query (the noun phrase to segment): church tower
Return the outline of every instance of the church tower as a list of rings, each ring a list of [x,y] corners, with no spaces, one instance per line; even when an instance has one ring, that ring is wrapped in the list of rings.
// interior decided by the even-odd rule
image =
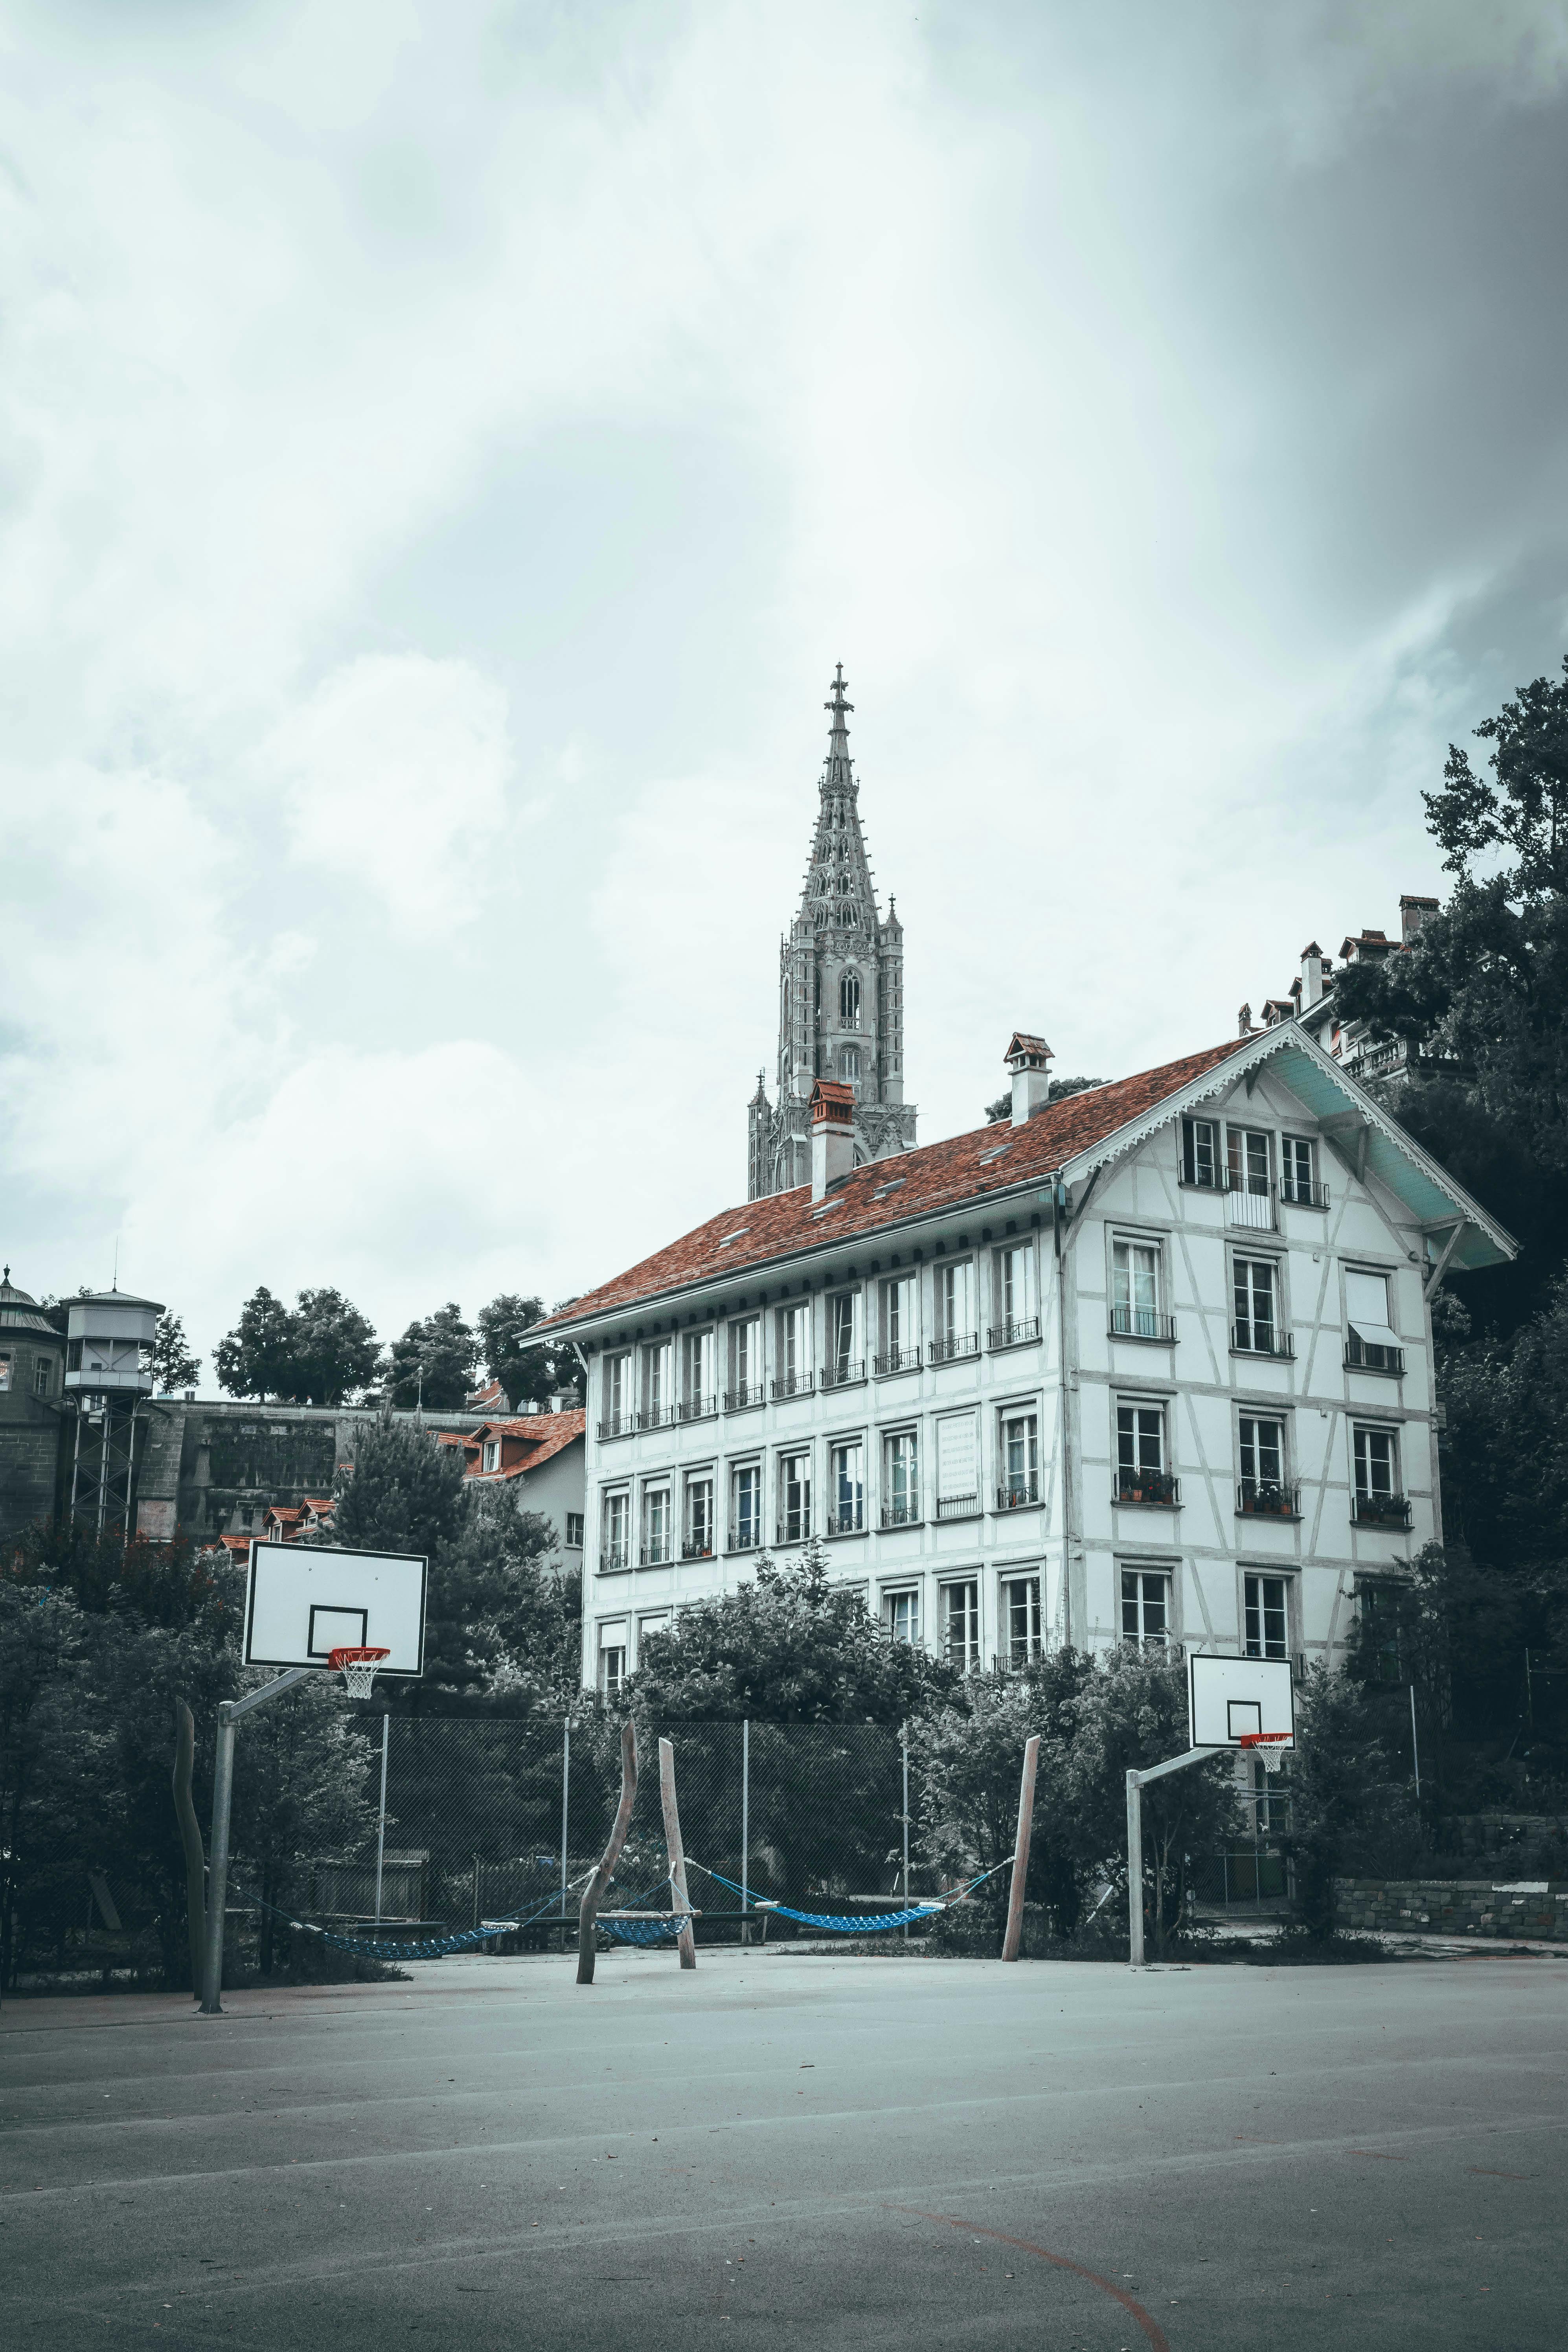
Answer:
[[[777,1106],[770,1106],[763,1072],[748,1111],[748,1197],[753,1199],[810,1181],[808,1098],[818,1077],[854,1087],[856,1161],[859,1165],[913,1147],[917,1111],[904,1102],[902,929],[890,899],[886,923],[879,916],[847,741],[848,703],[840,663],[826,706],[831,724],[812,849],[799,910],[780,947]]]

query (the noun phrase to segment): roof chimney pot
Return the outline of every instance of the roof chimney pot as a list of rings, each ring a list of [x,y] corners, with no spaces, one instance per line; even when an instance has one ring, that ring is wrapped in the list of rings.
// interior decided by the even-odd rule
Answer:
[[[811,1184],[813,1202],[819,1202],[853,1170],[855,1147],[853,1119],[855,1098],[853,1087],[820,1079],[813,1087],[808,1103],[811,1147]]]
[[[1055,1056],[1043,1037],[1032,1034],[1015,1032],[1005,1056],[1005,1065],[1012,1075],[1011,1124],[1016,1128],[1026,1124],[1037,1110],[1044,1108],[1049,1097],[1049,1062]]]

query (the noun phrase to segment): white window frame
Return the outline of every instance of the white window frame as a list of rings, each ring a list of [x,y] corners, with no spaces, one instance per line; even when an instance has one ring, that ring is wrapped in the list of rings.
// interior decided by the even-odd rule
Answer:
[[[1138,1473],[1173,1481],[1172,1493],[1176,1494],[1171,1463],[1171,1402],[1164,1397],[1118,1393],[1113,1398],[1115,1455],[1113,1472],[1115,1496],[1120,1502],[1130,1500],[1138,1483]],[[1146,1440],[1151,1433],[1142,1426],[1142,1415],[1155,1418],[1159,1458],[1155,1462],[1145,1458]],[[1123,1462],[1122,1439],[1129,1433],[1132,1440],[1133,1461]],[[1123,1413],[1133,1415],[1131,1432],[1122,1431]]]
[[[1002,1635],[1006,1643],[1005,1659],[1008,1665],[1017,1667],[1032,1663],[1043,1656],[1042,1575],[1038,1569],[1022,1573],[1009,1573],[1001,1580]],[[1021,1636],[1019,1623],[1020,1612],[1023,1621]]]
[[[585,1538],[585,1513],[567,1510],[564,1515],[564,1548],[570,1549],[584,1549]]]
[[[1168,1651],[1177,1638],[1174,1622],[1175,1578],[1172,1566],[1139,1560],[1121,1560],[1117,1562],[1119,1620],[1121,1642],[1131,1647]],[[1152,1627],[1149,1621],[1151,1610],[1158,1611],[1159,1623]]]
[[[979,1413],[972,1408],[938,1415],[933,1427],[933,1465],[937,1520],[979,1515],[982,1506],[981,1490],[982,1461]],[[967,1433],[969,1470],[962,1470],[963,1445],[952,1444],[949,1433]]]
[[[813,1322],[812,1301],[808,1298],[780,1307],[777,1310],[774,1391],[780,1397],[809,1392],[813,1385]]]
[[[716,1540],[714,1476],[710,1467],[686,1472],[683,1480],[682,1501],[682,1557],[713,1557],[718,1549]],[[700,1550],[694,1549],[700,1541],[694,1504],[704,1493],[706,1496],[706,1546]]]
[[[682,1418],[704,1417],[717,1409],[717,1333],[713,1325],[685,1333],[682,1342]]]
[[[826,1341],[824,1376],[825,1385],[840,1385],[864,1377],[864,1296],[858,1288],[829,1291],[825,1301]]]
[[[1285,1660],[1291,1655],[1295,1577],[1279,1569],[1251,1564],[1242,1569],[1242,1653],[1244,1656]],[[1273,1612],[1267,1597],[1266,1587],[1279,1587],[1278,1631],[1271,1633],[1268,1620]]]
[[[627,1680],[629,1624],[626,1618],[600,1622],[598,1629],[595,1677],[596,1686],[602,1696],[614,1699]]]
[[[1400,1430],[1389,1424],[1360,1420],[1352,1423],[1352,1490],[1359,1505],[1363,1500],[1392,1499],[1404,1496]],[[1372,1484],[1373,1445],[1365,1441],[1375,1441],[1386,1446],[1390,1484],[1386,1490]]]
[[[729,1325],[728,1358],[729,1372],[727,1404],[731,1410],[762,1401],[763,1381],[762,1316],[754,1314],[739,1318]]]
[[[631,1492],[629,1486],[622,1486],[604,1492],[601,1500],[601,1568],[629,1569],[631,1565]],[[613,1531],[618,1519],[621,1530],[618,1544]]]
[[[766,1540],[764,1520],[766,1495],[763,1464],[759,1459],[731,1465],[729,1472],[729,1549],[732,1551],[753,1551],[763,1548]],[[742,1480],[749,1480],[749,1493],[752,1505],[752,1539],[748,1542],[742,1541],[740,1505]]]
[[[601,1419],[606,1433],[613,1434],[635,1426],[636,1409],[629,1400],[630,1381],[628,1375],[632,1363],[632,1350],[621,1349],[607,1352],[602,1360],[600,1389]]]
[[[1223,1191],[1223,1140],[1219,1120],[1194,1116],[1184,1116],[1180,1123],[1180,1181],[1189,1189]]]
[[[499,1471],[500,1465],[500,1444],[499,1440],[484,1440],[481,1445],[481,1472],[488,1475]]]
[[[942,1654],[947,1662],[965,1673],[978,1672],[981,1656],[980,1577],[977,1572],[943,1578],[939,1587],[939,1622]]]
[[[917,1582],[884,1587],[879,1596],[879,1607],[882,1624],[889,1638],[903,1639],[915,1647],[921,1643],[921,1587]]]
[[[1118,1228],[1110,1234],[1110,1328],[1113,1337],[1161,1339],[1165,1290],[1163,1245],[1161,1237]],[[1134,1260],[1145,1253],[1152,1261],[1152,1284],[1149,1296],[1141,1296],[1141,1270]],[[1125,1255],[1126,1265],[1119,1262]]]
[[[993,1319],[988,1340],[993,1347],[1018,1344],[1039,1336],[1039,1292],[1037,1247],[1032,1236],[1005,1240],[993,1253]]]
[[[883,1504],[882,1521],[884,1528],[917,1525],[921,1522],[921,1446],[919,1428],[911,1427],[885,1433],[882,1437]]]
[[[1005,1406],[998,1409],[997,1454],[1001,1480],[996,1491],[997,1509],[1011,1509],[1033,1506],[1040,1500],[1039,1412],[1037,1404]],[[1025,1433],[1019,1441],[1025,1459],[1016,1469],[1012,1457],[1016,1442],[1012,1433],[1015,1430]]]
[[[893,1273],[882,1280],[880,1296],[883,1368],[897,1371],[919,1366],[921,1347],[920,1281],[917,1271]]]
[[[661,1426],[674,1418],[676,1359],[673,1339],[668,1336],[644,1344],[641,1374],[643,1423],[648,1427]]]
[[[1319,1151],[1316,1139],[1289,1131],[1279,1138],[1280,1198],[1299,1204],[1314,1205],[1319,1183]],[[1302,1176],[1299,1163],[1303,1153],[1306,1160],[1306,1174]]]
[[[862,1532],[865,1527],[866,1492],[866,1448],[864,1437],[857,1434],[830,1439],[827,1507],[828,1523],[824,1532],[830,1536]],[[848,1482],[853,1490],[847,1500],[845,1493],[847,1465],[840,1457],[853,1455],[857,1473]]]
[[[640,1538],[642,1565],[646,1567],[667,1566],[671,1563],[673,1549],[673,1512],[670,1482],[667,1475],[647,1482],[642,1489]],[[654,1531],[656,1518],[662,1526],[662,1535],[657,1538]]]
[[[809,1444],[780,1450],[777,1461],[778,1542],[782,1545],[808,1542],[812,1532],[813,1451]],[[792,1510],[788,1498],[792,1486],[796,1490],[796,1502]],[[796,1524],[796,1533],[784,1532],[793,1515]]]
[[[1285,1354],[1284,1260],[1271,1252],[1237,1248],[1231,1252],[1230,1275],[1231,1295],[1231,1342],[1236,1351],[1276,1358]],[[1251,1277],[1251,1269],[1268,1269],[1270,1320],[1261,1323],[1256,1310],[1257,1287]],[[1244,1269],[1248,1274],[1246,1284],[1247,1313],[1241,1314]],[[1258,1345],[1258,1332],[1267,1331],[1270,1345]]]

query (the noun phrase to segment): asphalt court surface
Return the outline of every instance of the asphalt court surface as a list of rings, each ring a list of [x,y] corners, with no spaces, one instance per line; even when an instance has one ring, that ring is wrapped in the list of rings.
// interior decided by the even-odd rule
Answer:
[[[1498,1957],[1329,1969],[1206,1968],[1135,1977],[1118,1968],[721,1952],[684,1976],[668,1953],[604,1957],[594,1989],[576,1988],[571,1960],[458,1960],[415,1967],[409,1984],[227,1995],[222,2020],[200,2020],[176,1997],[21,2001],[0,2014],[0,2260],[8,2342],[16,2347],[225,2346],[352,2352],[374,2345],[690,2348],[748,2341],[826,2347],[984,2345],[990,2352],[1317,2352],[1318,2347],[1511,2352],[1563,2339],[1568,1962]]]

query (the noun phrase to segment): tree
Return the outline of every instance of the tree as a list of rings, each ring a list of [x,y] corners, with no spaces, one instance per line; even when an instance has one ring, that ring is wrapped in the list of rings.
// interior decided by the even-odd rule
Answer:
[[[290,1320],[290,1337],[294,1360],[290,1389],[291,1399],[321,1405],[338,1405],[352,1391],[364,1389],[374,1378],[377,1363],[376,1334],[369,1321],[336,1287],[303,1288],[298,1295],[298,1307]]]
[[[1310,1668],[1297,1701],[1295,1742],[1285,1786],[1289,1811],[1284,1843],[1292,1865],[1294,1915],[1299,1925],[1317,1941],[1331,1938],[1335,1929],[1334,1881],[1362,1869],[1395,1876],[1414,1866],[1418,1843],[1410,1778],[1391,1761],[1365,1692],[1352,1675],[1317,1664]]]
[[[628,1686],[628,1703],[649,1720],[758,1720],[777,1723],[877,1723],[898,1726],[958,1688],[956,1671],[907,1643],[889,1638],[868,1612],[860,1593],[829,1583],[822,1548],[815,1538],[801,1557],[777,1566],[767,1553],[759,1555],[755,1577],[731,1594],[695,1602],[644,1644],[643,1661]]]
[[[480,1310],[476,1319],[486,1380],[498,1381],[514,1412],[531,1403],[544,1404],[552,1393],[579,1393],[579,1368],[568,1346],[525,1346],[526,1336],[544,1315],[542,1297],[503,1293]]]
[[[358,1432],[352,1464],[340,1472],[335,1487],[333,1541],[347,1548],[426,1554],[434,1560],[460,1533],[468,1507],[462,1451],[442,1444],[428,1433],[386,1412]]]
[[[1446,866],[1468,878],[1472,859],[1493,850],[1511,854],[1515,862],[1503,877],[1512,896],[1568,891],[1568,656],[1564,656],[1561,683],[1542,676],[1517,690],[1517,698],[1475,729],[1475,736],[1492,744],[1489,758],[1493,782],[1474,773],[1468,752],[1450,743],[1443,790],[1424,796],[1430,831],[1446,851]]]
[[[167,1396],[195,1383],[203,1360],[190,1352],[181,1317],[166,1310],[157,1319],[152,1365],[158,1393]]]
[[[474,1384],[477,1358],[476,1335],[463,1320],[459,1305],[452,1301],[423,1320],[412,1322],[389,1352],[387,1394],[390,1402],[408,1409],[419,1405],[439,1411],[460,1410]]]
[[[293,1332],[289,1309],[262,1285],[243,1306],[237,1328],[219,1341],[215,1351],[215,1365],[221,1386],[231,1395],[263,1400],[269,1394],[287,1394],[293,1370]]]

